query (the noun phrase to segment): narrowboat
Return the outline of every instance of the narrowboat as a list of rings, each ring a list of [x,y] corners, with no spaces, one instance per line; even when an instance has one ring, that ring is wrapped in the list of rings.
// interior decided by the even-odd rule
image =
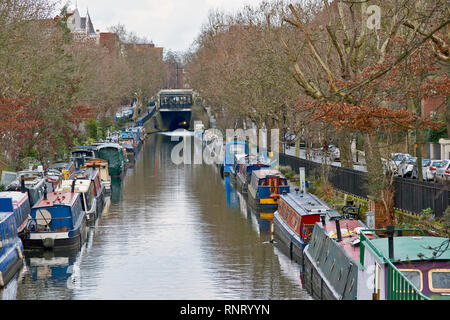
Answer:
[[[109,174],[114,177],[121,176],[125,169],[125,157],[122,146],[118,144],[114,143],[106,143],[104,144],[97,145],[98,153],[98,158],[102,159],[107,161],[108,163]]]
[[[1,202],[0,208],[0,212],[12,212],[16,221],[17,234],[21,235],[22,234],[30,218],[31,208],[28,196],[28,194],[26,193],[11,191],[7,191],[5,192],[0,192],[0,201],[6,201],[6,206]],[[12,203],[12,210],[10,211],[10,200]],[[7,211],[4,210],[8,207]]]
[[[250,183],[248,187],[248,193],[251,197],[250,203],[251,203],[257,206],[268,207],[276,207],[278,206],[280,194],[284,193],[289,193],[290,189],[287,180],[278,170],[268,169],[261,169],[252,171],[251,179]]]
[[[75,166],[75,168],[79,168],[84,165],[86,160],[92,159],[99,158],[99,153],[97,149],[97,146],[93,145],[85,145],[81,146],[77,146],[73,147],[73,150],[72,150],[70,159],[74,162]]]
[[[362,235],[360,245],[360,267],[358,271],[358,281],[357,300],[450,300],[450,261],[449,238],[424,236],[423,230],[419,234],[407,236],[405,233],[414,229],[396,229],[392,226],[385,229],[372,231],[381,231],[386,233],[387,237],[382,238],[370,239]]]
[[[18,236],[16,223],[16,219],[14,213],[13,203],[11,198],[0,199],[1,210],[0,215],[0,288],[5,287],[11,279],[23,265],[23,246],[21,241]]]
[[[315,222],[311,238],[303,252],[303,269],[302,278],[303,286],[313,298],[321,300],[354,300],[357,298],[358,278],[358,273],[360,257],[360,250],[359,245],[361,233],[368,238],[373,239],[377,237],[375,233],[366,230],[366,225],[359,220],[353,219],[337,219]]]
[[[24,170],[17,173],[18,178],[8,186],[6,187],[5,191],[14,191],[27,192],[31,206],[38,202],[43,197],[45,188],[46,189],[53,192],[53,185],[51,182],[47,182],[43,171],[28,170]]]
[[[235,161],[235,155],[238,154],[248,154],[248,143],[244,141],[230,141],[225,143],[225,148],[224,161],[222,167],[223,165],[223,174],[224,176],[228,176],[230,174],[230,170],[233,165]]]
[[[230,169],[229,176],[232,178],[236,178],[236,175],[238,171],[239,165],[246,162],[246,158],[248,157],[248,154],[244,154],[235,154],[233,163],[230,167]]]
[[[111,192],[111,178],[109,174],[108,166],[108,162],[106,160],[98,159],[92,159],[86,161],[84,167],[83,165],[82,169],[86,169],[90,168],[94,169],[98,169],[101,181],[101,184],[104,186],[106,194]]]
[[[104,201],[104,187],[101,183],[101,180],[97,169],[83,169],[73,174],[68,180],[63,180],[55,191],[76,192],[81,193],[81,199],[82,209],[85,213],[87,222],[92,223],[96,221],[103,211]]]
[[[86,214],[82,209],[81,194],[74,192],[52,192],[44,194],[44,198],[33,206],[31,212],[31,219],[26,228],[23,243],[25,249],[57,249],[80,248],[86,239]]]
[[[302,194],[296,188],[296,192],[281,194],[278,209],[273,216],[273,231],[274,239],[283,246],[284,251],[289,255],[291,259],[300,264],[303,262],[303,251],[310,239],[314,224],[321,221],[321,219],[332,220],[340,217],[340,214],[335,210],[331,208],[323,201],[316,196],[307,192]]]
[[[247,193],[248,189],[248,185],[251,180],[252,172],[255,170],[265,169],[269,169],[270,165],[264,162],[260,161],[254,156],[250,156],[246,158],[246,161],[239,162],[236,175],[236,180],[240,188],[243,193]]]
[[[49,171],[50,173],[50,169],[54,169],[58,171],[62,174],[62,179],[68,179],[75,171],[75,163],[72,161],[59,161],[50,165],[50,167]],[[75,151],[76,155],[78,151]]]

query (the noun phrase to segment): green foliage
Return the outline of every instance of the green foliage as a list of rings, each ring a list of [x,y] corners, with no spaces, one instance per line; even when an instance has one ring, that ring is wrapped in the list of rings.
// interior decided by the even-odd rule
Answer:
[[[97,140],[98,136],[98,131],[99,125],[96,119],[89,119],[86,123],[86,127],[88,135],[88,137],[94,139],[94,141]]]
[[[428,208],[423,210],[419,217],[419,222],[422,223],[431,225],[434,224],[435,221],[435,217],[432,209],[430,208]]]
[[[441,220],[443,224],[443,226],[448,233],[450,232],[450,205],[445,211]]]

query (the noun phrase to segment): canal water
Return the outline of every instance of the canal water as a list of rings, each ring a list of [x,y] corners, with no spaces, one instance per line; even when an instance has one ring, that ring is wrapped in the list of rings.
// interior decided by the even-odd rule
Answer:
[[[79,251],[54,254],[50,252],[25,253],[25,266],[0,294],[1,299],[90,299],[150,299],[154,300],[233,299],[311,299],[300,284],[300,267],[269,241],[271,220],[259,218],[261,214],[248,205],[246,199],[227,178],[223,179],[215,165],[203,165],[174,164],[171,160],[171,150],[177,143],[170,135],[154,134],[148,138],[132,167],[127,170],[125,177],[113,181],[113,188],[109,208],[89,231],[88,240]]]

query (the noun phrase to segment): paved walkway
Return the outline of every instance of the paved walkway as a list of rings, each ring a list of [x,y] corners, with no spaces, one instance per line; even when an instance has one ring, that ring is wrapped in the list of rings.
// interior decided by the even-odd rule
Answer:
[[[365,154],[360,151],[359,150],[358,158],[358,162],[355,161],[356,157],[355,156],[354,162],[354,169],[360,171],[367,172],[365,160],[364,155]],[[318,163],[322,163],[322,157],[320,149],[314,149],[312,150],[311,151],[312,155],[312,159],[311,160]],[[290,148],[286,148],[285,153],[286,154],[294,156],[295,154],[295,147],[288,147]],[[306,150],[302,148],[300,150],[300,158],[306,159]],[[340,161],[336,161],[331,163],[332,167],[333,166],[341,167],[341,163]]]

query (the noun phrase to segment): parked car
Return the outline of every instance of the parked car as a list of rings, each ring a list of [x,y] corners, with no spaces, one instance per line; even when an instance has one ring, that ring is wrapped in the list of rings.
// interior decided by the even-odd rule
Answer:
[[[433,181],[434,179],[435,174],[436,170],[436,166],[437,166],[440,164],[441,160],[430,160],[425,166],[423,163],[423,180],[426,181]]]
[[[422,180],[427,181],[428,181],[426,177],[428,167],[429,169],[431,162],[431,160],[429,159],[422,159]],[[418,179],[419,175],[418,174],[418,165],[416,160],[414,167],[413,166],[413,171],[411,177],[414,179]]]
[[[399,170],[399,175],[402,177],[409,177],[413,178],[413,173],[414,169],[417,173],[417,158],[415,157],[408,157],[410,158],[405,158],[401,163],[398,170]]]
[[[404,153],[392,153],[387,165],[388,170],[394,174],[399,176],[401,175],[399,171],[401,165],[404,164],[411,155]]]
[[[436,164],[436,169],[434,179],[437,183],[438,182],[450,181],[450,160],[442,160],[437,166]]]
[[[340,150],[337,146],[330,144],[328,147],[328,154],[332,162],[339,160],[340,160]],[[323,151],[323,146],[321,149],[322,153]]]

